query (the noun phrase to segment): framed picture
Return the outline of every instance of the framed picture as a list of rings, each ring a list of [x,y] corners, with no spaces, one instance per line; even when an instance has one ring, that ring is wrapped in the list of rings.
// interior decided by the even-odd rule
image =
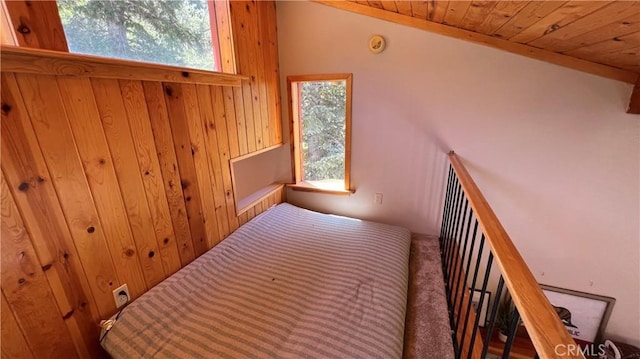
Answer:
[[[614,298],[575,291],[544,285],[540,285],[544,293],[558,314],[571,336],[575,339],[591,343],[601,343],[602,336],[615,302]]]
[[[487,320],[487,315],[490,301],[491,297],[491,292],[487,291],[485,292],[485,296],[482,304],[482,308],[479,310],[478,308],[480,300],[481,294],[481,290],[474,289],[472,297],[472,305],[479,317],[479,323],[478,321],[480,327],[485,327]]]

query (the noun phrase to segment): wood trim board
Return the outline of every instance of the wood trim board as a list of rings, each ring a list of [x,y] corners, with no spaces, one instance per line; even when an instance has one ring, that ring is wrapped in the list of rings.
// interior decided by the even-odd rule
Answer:
[[[134,80],[157,81],[239,87],[243,80],[248,80],[249,76],[222,73],[172,66],[77,54],[55,51],[7,46],[0,46],[0,54],[2,65],[1,72],[28,73],[46,75],[59,75],[85,77]]]

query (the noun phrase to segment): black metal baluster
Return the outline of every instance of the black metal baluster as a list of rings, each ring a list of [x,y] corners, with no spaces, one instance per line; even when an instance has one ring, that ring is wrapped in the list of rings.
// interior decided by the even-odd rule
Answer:
[[[448,209],[448,204],[450,201],[450,193],[452,185],[452,168],[450,164],[449,169],[449,174],[448,176],[446,192],[442,218],[440,235],[440,239],[442,240],[444,236],[444,231],[446,224]]]
[[[465,286],[464,290],[467,290],[466,283],[468,283],[469,271],[473,255],[473,249],[474,251],[478,224],[477,218],[475,221],[471,244],[467,261],[465,277],[464,282]],[[468,325],[469,316],[469,312],[471,307],[471,296],[468,303],[467,310],[464,321],[463,334],[460,345],[462,346],[464,342],[466,330]],[[460,321],[460,317],[462,310],[463,300],[461,300],[459,304],[458,311],[458,316],[457,320]],[[475,284],[477,276],[478,269],[476,268],[472,286],[472,291],[475,287]],[[482,246],[484,243],[483,239],[480,249],[480,254],[482,250]],[[479,261],[476,266],[479,267]],[[473,293],[471,290],[471,294]]]
[[[464,195],[461,187],[458,183],[458,188],[454,211],[452,218],[453,219],[449,229],[449,236],[448,234],[449,241],[445,261],[446,261],[445,276],[445,283],[447,286],[447,294],[448,304],[450,304],[450,288],[448,284],[451,273],[451,258],[454,246],[454,238],[453,233],[455,233],[456,224],[455,224],[458,220],[459,216],[462,206],[462,199]]]
[[[457,178],[456,176],[454,183],[455,189],[454,194],[452,212],[451,212],[448,226],[446,235],[447,241],[447,246],[445,255],[445,259],[447,267],[446,269],[448,270],[448,263],[449,265],[448,259],[449,251],[451,247],[452,243],[452,235],[453,229],[455,225],[456,217],[458,210],[459,202],[462,190]],[[447,272],[447,277],[449,274]]]
[[[514,311],[509,326],[507,338],[503,351],[502,359],[508,359],[515,337],[518,326],[520,319],[518,308],[514,306]]]
[[[481,358],[485,358],[488,351],[489,346],[492,336],[499,307],[501,299],[501,296],[504,285],[504,280],[501,274],[495,297],[489,326],[488,325],[485,341],[484,339],[483,349],[482,353]]]
[[[458,291],[460,288],[460,281],[462,274],[462,268],[466,259],[467,247],[469,236],[471,223],[473,215],[473,208],[470,208],[468,221],[466,227],[466,233],[464,239],[462,258],[461,259],[457,277],[455,280],[455,287],[453,308],[454,308],[453,312],[455,313],[455,308],[457,303],[458,295]],[[454,330],[458,330],[459,319],[460,313],[458,312],[457,320],[454,321]],[[461,293],[462,299],[461,297],[460,303],[462,303],[464,296],[464,292]],[[467,284],[465,278],[464,287],[466,288]]]
[[[443,256],[443,273],[445,278],[449,275],[446,271],[448,267],[447,268],[448,253],[451,242],[451,229],[453,226],[454,216],[457,209],[457,202],[459,195],[460,187],[458,183],[457,177],[454,175],[452,187],[452,194],[450,206],[450,210],[448,216],[447,225],[444,236],[445,240],[445,246]]]
[[[462,246],[462,258],[460,261],[460,267],[458,270],[458,275],[455,281],[455,286],[453,306],[453,313],[456,314],[456,304],[458,307],[458,313],[457,317],[453,320],[454,324],[453,326],[455,331],[457,331],[460,324],[460,309],[464,300],[467,288],[467,282],[468,274],[465,273],[464,282],[460,285],[460,281],[462,278],[462,268],[464,267],[464,263],[467,258],[467,249],[469,242],[469,233],[471,229],[471,219],[473,216],[473,208],[469,208],[469,219],[467,222],[467,228],[466,233],[464,236],[464,243]],[[458,303],[458,292],[460,295],[460,300]],[[471,258],[471,252],[469,252],[469,258]],[[467,271],[469,268],[467,264]],[[459,293],[457,290],[461,290]],[[464,338],[464,331],[463,336]]]
[[[464,202],[464,208],[462,211],[462,220],[458,224],[456,228],[456,232],[454,234],[454,246],[452,256],[452,266],[453,266],[449,280],[449,285],[451,289],[453,295],[453,290],[455,283],[456,272],[459,263],[460,247],[464,224],[466,220],[467,213],[468,207],[468,201],[465,195],[463,202]],[[453,302],[452,309],[455,305],[456,298],[452,296]]]
[[[447,263],[445,283],[446,289],[449,320],[450,320],[450,327],[453,327],[452,302],[452,288],[450,284],[450,279],[453,274],[452,272],[453,260],[453,254],[457,245],[456,244],[456,235],[461,213],[462,213],[462,204],[465,199],[465,194],[458,180],[458,195],[456,199],[456,207],[454,212],[453,221],[450,230],[450,236],[449,246],[447,254]],[[459,348],[456,339],[456,334],[453,330],[451,333],[454,346],[454,353],[458,353]]]
[[[455,214],[454,221],[453,229],[451,237],[452,237],[447,261],[447,286],[451,292],[451,288],[449,283],[451,278],[452,273],[453,261],[453,255],[456,249],[457,245],[456,240],[456,236],[458,229],[460,220],[460,216],[462,213],[462,205],[465,198],[465,194],[461,187],[460,189],[459,204],[456,210],[457,213]],[[449,304],[451,304],[451,293],[449,293]]]
[[[441,227],[440,240],[440,252],[441,258],[443,260],[447,241],[446,234],[446,230],[448,223],[449,218],[448,218],[451,211],[453,192],[454,173],[451,164],[449,167],[449,177],[447,185],[447,189],[445,201],[445,207],[443,213],[443,219]],[[441,261],[444,267],[444,262],[445,261],[441,260]]]
[[[493,259],[493,255],[490,251],[487,263],[481,291],[480,298],[478,304],[478,309],[476,313],[476,317],[474,322],[471,340],[470,343],[470,348],[473,348],[475,341],[480,318],[480,313],[483,306],[484,298],[485,298],[486,290],[492,266]],[[470,349],[468,358],[471,358],[471,354],[472,350]],[[479,253],[480,257],[483,253]]]

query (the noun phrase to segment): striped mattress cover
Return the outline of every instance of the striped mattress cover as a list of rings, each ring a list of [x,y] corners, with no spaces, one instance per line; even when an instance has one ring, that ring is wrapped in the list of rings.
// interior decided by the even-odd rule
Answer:
[[[410,232],[403,228],[314,212],[283,203],[265,212],[240,228],[221,243],[134,301],[126,308],[101,344],[113,358],[268,358],[398,358],[402,357],[408,274]]]

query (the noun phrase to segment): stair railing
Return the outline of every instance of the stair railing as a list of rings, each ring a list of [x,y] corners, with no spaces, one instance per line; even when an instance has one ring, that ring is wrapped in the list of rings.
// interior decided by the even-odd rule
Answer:
[[[536,352],[536,357],[547,358],[585,358],[541,289],[535,278],[486,200],[456,154],[451,151],[448,156],[450,162],[440,238],[443,271],[449,307],[449,315],[456,358],[486,358],[498,316],[505,325],[507,339],[502,350],[502,358],[509,358],[519,325],[523,323]],[[488,321],[484,335],[480,330],[480,317],[472,305],[473,292],[480,286],[477,308],[482,308],[489,300],[487,290],[494,263],[499,271],[499,279],[492,304],[487,313]],[[512,308],[505,311],[505,300],[508,295],[513,304]]]

